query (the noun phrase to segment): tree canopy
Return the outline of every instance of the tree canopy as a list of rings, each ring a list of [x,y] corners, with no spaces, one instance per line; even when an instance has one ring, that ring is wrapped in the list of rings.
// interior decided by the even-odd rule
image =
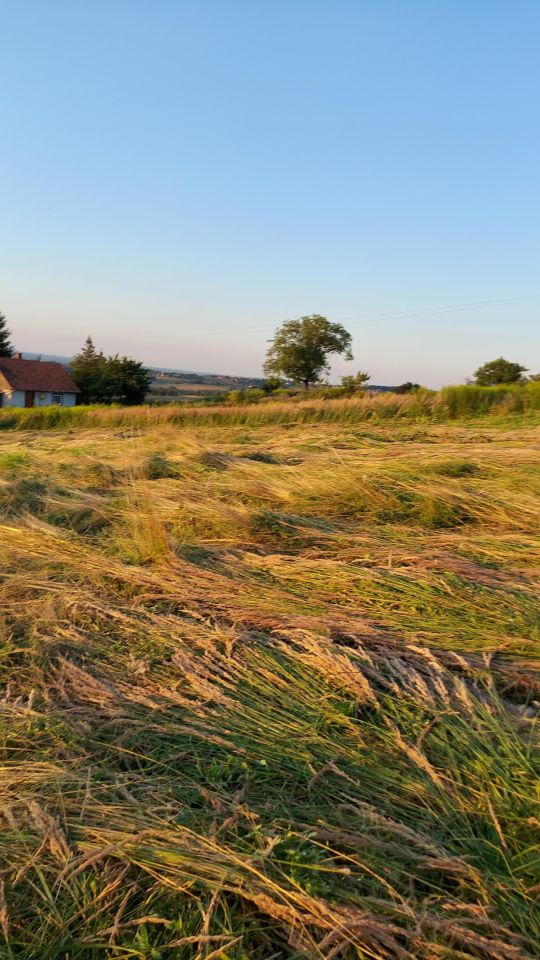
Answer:
[[[6,318],[0,310],[0,357],[11,357],[13,354],[13,350],[10,339],[11,335],[11,331],[6,327]]]
[[[150,384],[150,374],[141,362],[117,355],[107,357],[101,352],[97,351],[90,335],[79,353],[74,357],[70,365],[72,374],[80,389],[82,403],[118,403],[133,405],[143,402]]]
[[[312,384],[320,380],[323,374],[329,370],[328,358],[332,355],[344,355],[347,360],[352,360],[351,343],[351,336],[341,324],[331,322],[325,317],[318,314],[287,321],[279,328],[268,350],[264,370],[266,375],[282,376],[303,384],[306,389]]]
[[[518,363],[513,362],[506,360],[502,356],[492,361],[486,363],[479,367],[475,373],[475,381],[477,385],[484,386],[492,386],[500,384],[517,383],[523,381],[523,376],[527,368]]]

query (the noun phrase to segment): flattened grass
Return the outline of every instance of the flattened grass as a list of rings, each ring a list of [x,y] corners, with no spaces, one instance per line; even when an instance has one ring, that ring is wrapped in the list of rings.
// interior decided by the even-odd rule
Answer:
[[[516,419],[511,426],[373,426],[361,432],[343,423],[297,424],[285,430],[251,421],[248,433],[207,426],[187,430],[156,420],[135,429],[116,431],[105,424],[73,434],[3,434],[0,452],[0,608],[2,640],[0,647],[0,956],[33,960],[85,960],[108,957],[250,960],[317,958],[355,960],[529,960],[540,954],[537,712],[540,704],[538,594],[540,562],[536,432]]]

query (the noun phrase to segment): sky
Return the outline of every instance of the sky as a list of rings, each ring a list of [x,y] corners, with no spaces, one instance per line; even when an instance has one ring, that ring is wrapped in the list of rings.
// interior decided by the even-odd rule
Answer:
[[[482,362],[501,355],[540,371],[540,96],[540,2],[534,0],[209,0],[0,0],[0,308],[8,319],[17,349],[63,355],[76,353],[88,333],[105,352],[122,352],[155,366],[259,376],[269,340],[282,321],[317,312],[343,324],[353,336],[354,362],[335,361],[331,378],[368,369],[375,383],[419,382],[431,386],[464,381]]]

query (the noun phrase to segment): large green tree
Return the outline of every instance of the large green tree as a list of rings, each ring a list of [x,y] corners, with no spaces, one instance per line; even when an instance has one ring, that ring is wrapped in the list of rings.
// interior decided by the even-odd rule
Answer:
[[[0,357],[11,357],[13,354],[13,349],[10,340],[11,332],[6,325],[6,318],[0,310]]]
[[[102,352],[97,352],[91,337],[88,337],[81,351],[73,359],[70,366],[72,374],[80,389],[82,403],[119,403],[130,405],[143,403],[150,384],[150,375],[142,363],[127,357],[113,356],[106,357]]]
[[[478,368],[475,374],[475,384],[482,386],[492,386],[502,384],[517,383],[523,381],[523,376],[527,368],[518,363],[512,362],[507,360],[502,357],[500,357],[484,364]]]
[[[351,344],[351,336],[340,323],[331,323],[326,317],[319,315],[312,315],[284,322],[277,332],[267,352],[267,357],[264,367],[265,374],[270,375],[282,376],[303,384],[306,389],[312,384],[318,382],[329,369],[328,358],[332,355],[344,355],[347,360],[352,359]]]
[[[135,405],[143,402],[150,386],[151,379],[148,371],[141,362],[127,357],[115,355],[107,358],[105,362],[102,401],[107,403],[116,402],[128,405]]]

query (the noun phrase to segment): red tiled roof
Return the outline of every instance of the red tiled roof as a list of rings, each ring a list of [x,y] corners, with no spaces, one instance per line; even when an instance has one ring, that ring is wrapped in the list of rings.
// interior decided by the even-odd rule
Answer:
[[[50,361],[28,360],[13,358],[0,358],[0,372],[8,382],[13,390],[31,390],[43,392],[64,393],[80,393],[79,389],[61,363]]]

